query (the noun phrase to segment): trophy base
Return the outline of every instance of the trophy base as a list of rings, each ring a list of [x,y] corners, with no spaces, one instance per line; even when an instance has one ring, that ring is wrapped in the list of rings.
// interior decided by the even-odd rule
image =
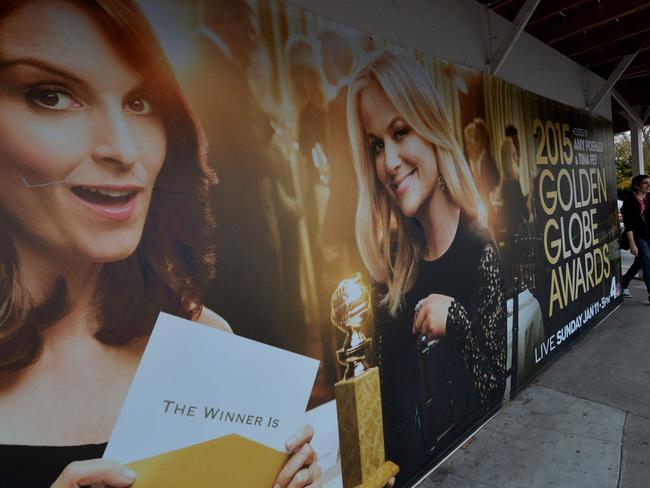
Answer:
[[[396,464],[390,461],[386,461],[382,466],[380,466],[370,478],[361,484],[355,486],[354,488],[385,488],[390,480],[398,474],[399,468]]]
[[[344,488],[382,488],[400,470],[396,464],[385,461],[379,373],[376,367],[366,371],[359,376],[342,380],[335,384],[335,395],[336,399],[343,484]]]

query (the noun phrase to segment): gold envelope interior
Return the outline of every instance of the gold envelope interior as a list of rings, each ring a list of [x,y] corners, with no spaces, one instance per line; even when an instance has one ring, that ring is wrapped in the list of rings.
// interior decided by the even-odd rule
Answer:
[[[138,477],[132,488],[226,487],[267,488],[272,486],[278,473],[288,458],[289,453],[281,452],[235,434],[226,436],[130,463],[129,467],[136,471]]]

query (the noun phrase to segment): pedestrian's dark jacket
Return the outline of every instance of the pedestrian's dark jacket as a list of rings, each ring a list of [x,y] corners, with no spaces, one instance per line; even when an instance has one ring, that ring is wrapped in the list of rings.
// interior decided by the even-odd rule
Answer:
[[[650,210],[650,206],[647,206],[643,217],[641,214],[641,206],[637,198],[633,195],[624,200],[621,210],[623,217],[625,232],[633,231],[634,240],[643,239],[650,242],[650,233],[648,229],[648,213]]]

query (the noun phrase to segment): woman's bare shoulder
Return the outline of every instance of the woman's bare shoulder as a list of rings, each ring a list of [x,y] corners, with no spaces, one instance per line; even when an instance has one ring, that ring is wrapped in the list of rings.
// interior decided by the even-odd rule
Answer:
[[[213,311],[206,307],[202,307],[201,313],[199,315],[194,321],[226,332],[232,333],[232,330],[227,321],[219,315]]]

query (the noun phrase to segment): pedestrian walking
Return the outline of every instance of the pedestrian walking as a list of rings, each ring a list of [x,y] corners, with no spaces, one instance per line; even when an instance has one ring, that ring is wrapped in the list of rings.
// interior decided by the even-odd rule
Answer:
[[[635,176],[632,180],[633,195],[624,200],[621,210],[624,223],[624,230],[629,241],[630,251],[635,257],[633,264],[622,278],[623,295],[628,298],[632,296],[629,290],[629,283],[639,270],[643,270],[644,279],[648,293],[648,299],[650,303],[650,231],[648,227],[647,208],[648,200],[647,196],[650,191],[650,176],[644,174]]]

